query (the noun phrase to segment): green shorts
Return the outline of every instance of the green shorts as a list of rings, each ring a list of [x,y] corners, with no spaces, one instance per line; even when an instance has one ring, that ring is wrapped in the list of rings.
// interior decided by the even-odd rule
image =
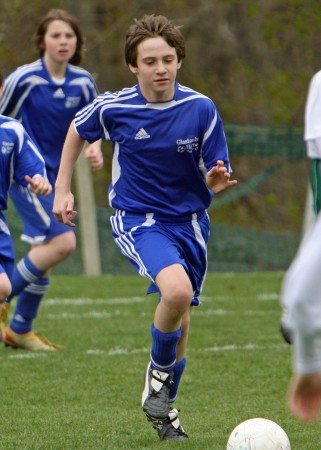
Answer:
[[[312,190],[313,198],[313,208],[315,213],[318,214],[318,213],[321,209],[321,160],[319,159],[312,159],[310,165],[310,181]]]

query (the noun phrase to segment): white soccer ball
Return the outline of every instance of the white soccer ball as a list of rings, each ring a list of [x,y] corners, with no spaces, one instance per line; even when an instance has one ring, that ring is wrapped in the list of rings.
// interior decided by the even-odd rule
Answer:
[[[291,450],[290,440],[284,430],[276,423],[270,420],[263,418],[252,418],[241,423],[235,427],[229,437],[226,450]]]

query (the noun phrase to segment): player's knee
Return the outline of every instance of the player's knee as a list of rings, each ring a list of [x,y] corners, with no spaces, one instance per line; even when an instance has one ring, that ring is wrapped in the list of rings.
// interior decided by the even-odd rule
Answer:
[[[64,258],[66,258],[74,252],[76,248],[76,240],[71,239],[67,239],[69,240],[66,240],[65,245],[62,250]]]
[[[73,232],[69,232],[59,236],[59,237],[55,238],[54,247],[57,252],[59,255],[59,259],[62,260],[66,259],[67,257],[73,253],[76,248],[76,240],[75,236]]]
[[[190,307],[191,302],[193,294],[192,288],[189,284],[185,283],[187,284],[178,284],[172,288],[170,297],[172,297],[170,301],[172,306],[179,311],[183,313]]]
[[[75,233],[73,233],[69,235],[67,240],[66,241],[66,246],[65,250],[68,254],[68,256],[75,251],[76,247],[76,238],[74,234]]]

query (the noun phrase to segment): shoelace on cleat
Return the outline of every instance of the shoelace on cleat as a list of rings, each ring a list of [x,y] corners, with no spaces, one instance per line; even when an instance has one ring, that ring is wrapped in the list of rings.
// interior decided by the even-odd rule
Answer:
[[[165,424],[171,424],[177,420],[178,420],[179,424],[178,428],[172,427],[176,431],[180,430],[184,432],[184,431],[181,425],[178,416],[179,411],[180,413],[180,409],[174,409],[172,410],[171,410],[167,418],[165,419],[157,419],[152,417],[146,413],[147,420],[152,423],[153,428],[158,429],[162,429]],[[170,413],[175,411],[175,413],[173,417],[171,419],[170,414]]]
[[[188,436],[181,424],[179,418],[178,414],[180,410],[174,408],[170,412],[166,420],[162,424],[162,426],[157,429],[159,436],[161,440],[168,440],[172,439],[176,437],[181,437],[188,438]]]
[[[164,424],[167,419],[163,420],[159,419],[155,419],[150,416],[146,414],[147,420],[152,423],[153,428],[157,430],[161,430],[162,429]]]

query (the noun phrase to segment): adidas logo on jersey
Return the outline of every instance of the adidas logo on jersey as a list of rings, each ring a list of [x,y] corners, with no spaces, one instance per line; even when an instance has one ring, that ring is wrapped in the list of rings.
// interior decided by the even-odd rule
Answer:
[[[54,92],[54,93],[53,97],[56,98],[65,98],[65,95],[62,89],[60,88],[58,89]]]
[[[142,127],[137,133],[135,136],[135,140],[143,139],[147,139],[151,137],[150,136]]]

